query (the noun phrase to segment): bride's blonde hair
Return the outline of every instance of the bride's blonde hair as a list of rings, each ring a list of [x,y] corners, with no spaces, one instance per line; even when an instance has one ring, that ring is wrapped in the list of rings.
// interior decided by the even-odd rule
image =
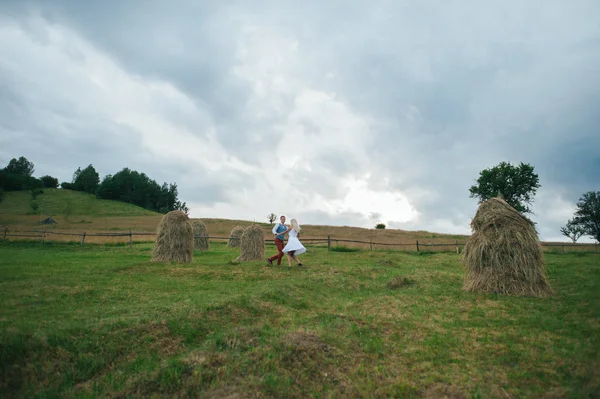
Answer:
[[[296,219],[292,219],[291,221],[291,225],[294,230],[298,233],[301,231],[301,228],[298,223]]]

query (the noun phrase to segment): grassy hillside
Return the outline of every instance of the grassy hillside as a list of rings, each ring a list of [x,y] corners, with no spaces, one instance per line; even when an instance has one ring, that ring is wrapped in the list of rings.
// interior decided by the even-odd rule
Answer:
[[[30,206],[31,199],[30,192],[8,192],[0,206],[0,227],[27,230],[39,227],[39,221],[53,212],[53,217],[58,223],[55,229],[77,232],[108,231],[128,231],[153,232],[163,215],[129,204],[116,201],[96,199],[93,195],[69,190],[55,189],[47,189],[36,198],[42,212],[32,213]],[[343,226],[303,225],[303,238],[323,238],[329,235],[334,238],[400,244],[414,244],[417,239],[422,243],[452,243],[456,241],[462,242],[466,241],[466,236],[439,234],[421,231],[415,232],[399,230],[380,230]],[[235,225],[245,227],[256,222],[214,218],[201,218],[206,223],[210,235],[227,237]],[[271,238],[271,224],[258,222],[264,229],[266,237]],[[113,242],[113,239],[95,239],[95,242]],[[71,237],[53,237],[52,239],[71,239]],[[147,240],[149,237],[137,237],[138,240]],[[360,246],[360,244],[344,244],[351,246]]]
[[[93,195],[86,193],[69,190],[57,189],[44,189],[44,193],[37,196],[36,201],[39,205],[39,209],[34,213],[30,206],[32,199],[29,191],[13,192],[7,192],[3,201],[0,205],[0,226],[24,230],[39,227],[39,221],[51,215],[58,224],[52,228],[60,230],[120,230],[139,229],[143,231],[154,229],[160,219],[161,215],[137,206],[123,202],[98,199]]]
[[[37,216],[42,210],[42,216],[45,217],[52,213],[57,216],[70,217],[78,217],[82,216],[94,218],[99,217],[145,216],[158,215],[156,213],[134,205],[117,201],[97,199],[94,195],[76,191],[60,189],[43,189],[44,193],[37,196],[36,200],[40,206],[40,210],[36,211]],[[18,192],[9,192],[5,193],[5,199],[0,205],[0,216],[15,216],[30,215],[33,213],[30,206],[31,199],[31,195],[29,191],[20,191]]]
[[[215,243],[208,252],[196,252],[192,264],[150,263],[152,244],[141,244],[130,248],[105,246],[49,245],[0,242],[0,397],[195,397],[218,398],[282,397],[531,398],[596,398],[600,390],[600,271],[598,254],[547,254],[548,274],[556,295],[546,299],[509,297],[462,292],[463,269],[458,254],[422,255],[383,251],[342,253],[316,248],[301,256],[306,268],[264,267],[264,262],[232,263],[240,252]]]

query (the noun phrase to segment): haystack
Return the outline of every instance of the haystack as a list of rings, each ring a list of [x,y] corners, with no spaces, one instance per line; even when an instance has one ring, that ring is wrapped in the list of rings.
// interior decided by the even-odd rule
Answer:
[[[232,230],[230,234],[227,246],[231,247],[236,248],[240,247],[240,243],[241,235],[243,234],[244,230],[241,226],[237,226],[232,229]]]
[[[245,229],[241,236],[240,243],[240,255],[237,259],[237,261],[247,261],[264,260],[265,253],[264,242],[264,233],[261,227],[257,225],[252,225]]]
[[[156,240],[152,256],[152,261],[183,262],[187,263],[192,261],[194,238],[193,228],[188,216],[183,211],[175,210],[164,215],[158,226],[156,234]]]
[[[495,293],[518,296],[546,297],[553,293],[548,281],[544,263],[542,249],[533,223],[500,198],[492,198],[481,204],[471,224],[473,232],[463,251],[463,261],[466,269],[463,289],[475,292]]]
[[[196,220],[192,222],[194,234],[194,249],[203,251],[207,251],[209,248],[208,230],[204,222],[200,220]]]

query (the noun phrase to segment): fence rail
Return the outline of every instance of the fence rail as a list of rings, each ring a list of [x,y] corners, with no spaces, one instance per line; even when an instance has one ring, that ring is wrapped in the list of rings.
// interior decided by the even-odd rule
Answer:
[[[77,237],[81,237],[81,245],[84,246],[86,237],[129,237],[129,246],[132,247],[133,243],[133,237],[138,236],[155,236],[155,232],[135,232],[131,230],[127,232],[66,232],[50,230],[11,230],[5,228],[2,235],[3,241],[7,241],[8,237],[19,237],[36,238],[41,239],[41,243],[45,242],[48,235],[57,235]],[[466,243],[456,241],[447,243],[424,243],[417,240],[413,243],[400,242],[396,243],[367,241],[361,240],[344,239],[328,236],[321,238],[303,238],[302,241],[306,243],[311,243],[315,245],[326,244],[329,252],[332,247],[332,242],[336,244],[341,243],[359,244],[368,245],[371,251],[375,247],[404,247],[413,248],[419,253],[423,248],[436,247],[453,247],[452,252],[460,253],[460,247],[464,247]],[[588,252],[599,252],[599,243],[547,243],[541,242],[542,247],[553,248],[561,248],[561,252],[565,252],[565,248],[576,247],[580,249],[589,249]],[[217,240],[228,240],[232,237],[226,236],[210,236],[195,235],[194,238],[205,238]],[[274,244],[272,239],[267,238],[264,243],[268,245]]]

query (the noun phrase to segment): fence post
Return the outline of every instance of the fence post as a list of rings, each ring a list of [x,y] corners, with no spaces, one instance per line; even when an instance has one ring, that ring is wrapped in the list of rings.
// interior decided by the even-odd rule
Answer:
[[[327,240],[327,246],[329,252],[331,248],[331,238],[329,234]]]
[[[373,248],[373,242],[371,238],[370,243],[370,249],[372,252]]]
[[[84,241],[86,236],[86,232],[85,231],[82,235],[81,246],[85,245],[84,244]]]
[[[456,253],[459,254],[459,250],[458,241],[456,241]]]
[[[46,229],[44,229],[42,239],[42,245],[45,241],[46,233]]]
[[[129,237],[130,235],[129,239],[130,237],[129,243],[129,247],[132,248],[132,230],[130,230],[130,234]]]
[[[3,240],[6,241],[7,239],[7,233],[8,227],[5,227],[4,231],[4,235]]]
[[[561,250],[562,254],[563,253],[565,252],[564,247],[564,243],[562,243]]]
[[[417,239],[416,244],[416,249],[418,253],[419,251],[419,243]]]

